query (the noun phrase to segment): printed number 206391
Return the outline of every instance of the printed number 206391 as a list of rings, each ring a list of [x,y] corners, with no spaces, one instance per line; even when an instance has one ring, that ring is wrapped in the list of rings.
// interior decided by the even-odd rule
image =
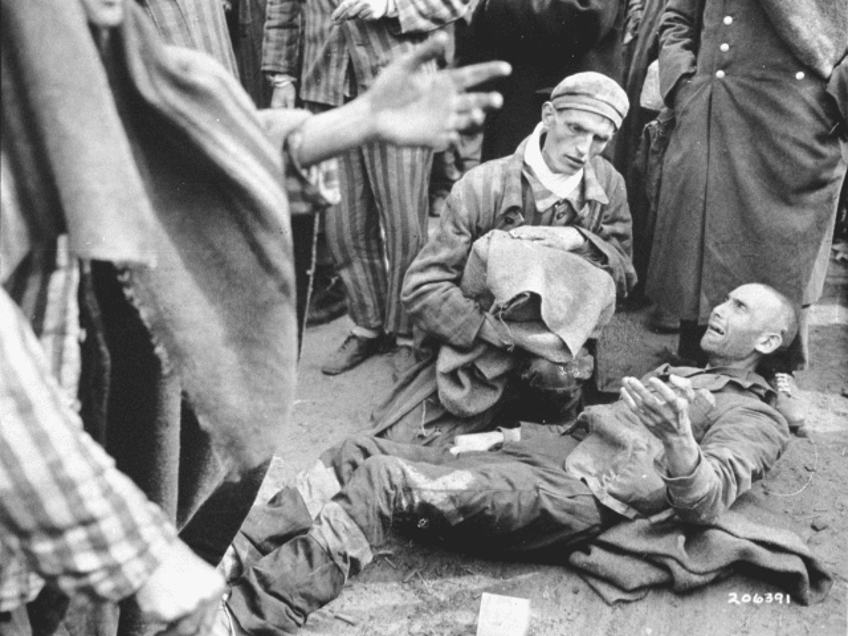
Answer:
[[[740,595],[735,592],[728,592],[728,603],[733,604],[787,604],[791,604],[791,596],[788,594],[778,593],[774,594],[770,593],[762,594],[750,594],[746,593]]]

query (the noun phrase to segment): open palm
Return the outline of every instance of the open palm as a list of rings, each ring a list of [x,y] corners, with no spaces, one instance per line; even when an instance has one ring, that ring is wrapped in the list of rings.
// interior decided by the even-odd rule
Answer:
[[[447,35],[440,33],[384,69],[366,95],[375,125],[382,138],[398,145],[417,145],[443,148],[458,138],[458,132],[474,125],[482,124],[487,110],[500,107],[503,98],[497,93],[465,92],[471,87],[493,78],[510,74],[510,66],[503,62],[491,62],[433,72],[429,62],[443,55],[447,41]]]

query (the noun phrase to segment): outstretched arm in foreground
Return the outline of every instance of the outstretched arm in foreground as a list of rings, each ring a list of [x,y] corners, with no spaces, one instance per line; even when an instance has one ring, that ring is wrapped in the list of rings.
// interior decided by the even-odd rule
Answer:
[[[448,36],[440,33],[385,68],[369,91],[344,106],[311,117],[299,128],[300,144],[294,144],[295,159],[302,166],[309,166],[361,145],[378,140],[402,146],[426,146],[442,148],[459,139],[459,131],[482,124],[487,110],[501,107],[502,99],[498,93],[465,92],[471,87],[493,78],[510,74],[510,66],[503,62],[492,62],[460,68],[431,72],[428,63],[444,54]]]

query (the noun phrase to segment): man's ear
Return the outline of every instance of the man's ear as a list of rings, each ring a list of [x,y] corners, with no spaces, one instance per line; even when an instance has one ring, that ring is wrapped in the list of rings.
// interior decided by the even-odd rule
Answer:
[[[542,115],[541,119],[546,129],[550,129],[553,124],[553,119],[555,115],[555,109],[553,105],[549,100],[543,104],[542,109]]]
[[[779,333],[771,332],[766,332],[760,336],[755,344],[755,350],[764,356],[775,352],[782,344],[782,337]]]

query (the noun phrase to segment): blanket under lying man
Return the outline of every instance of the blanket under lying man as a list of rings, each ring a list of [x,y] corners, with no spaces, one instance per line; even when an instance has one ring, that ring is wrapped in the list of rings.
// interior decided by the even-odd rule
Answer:
[[[640,519],[619,523],[592,540],[587,550],[571,553],[568,562],[608,604],[642,599],[654,588],[669,587],[678,593],[693,590],[735,573],[747,574],[764,580],[791,595],[791,601],[806,605],[823,601],[832,586],[833,578],[797,534],[782,528],[782,520],[758,503],[755,493],[749,492],[738,499],[729,510],[708,526],[685,524],[667,513],[661,513],[658,519]]]

